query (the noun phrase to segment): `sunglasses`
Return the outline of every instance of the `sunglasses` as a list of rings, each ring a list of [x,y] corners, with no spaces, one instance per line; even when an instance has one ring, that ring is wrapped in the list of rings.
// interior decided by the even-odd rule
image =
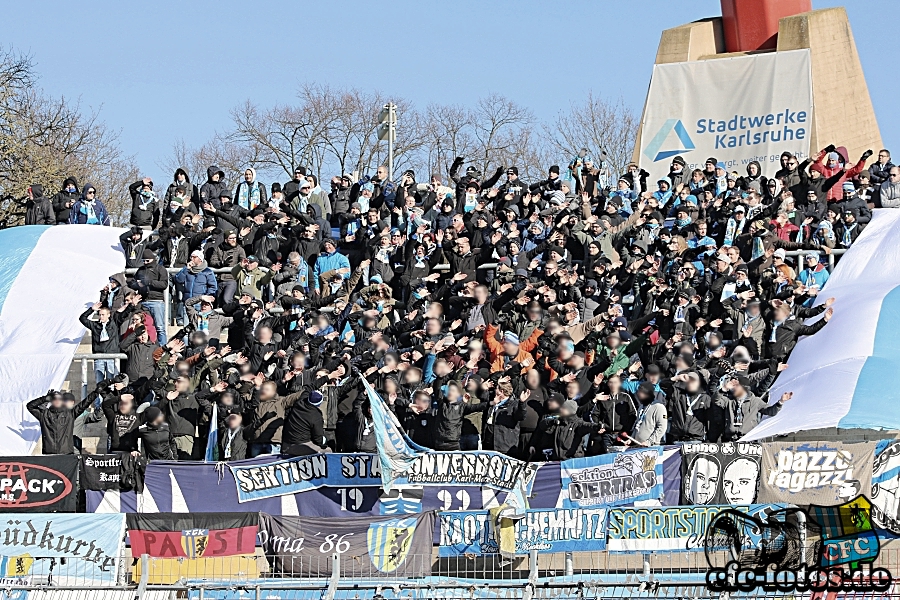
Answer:
[[[93,190],[91,190],[87,192],[86,195],[94,195],[95,193],[95,191]]]

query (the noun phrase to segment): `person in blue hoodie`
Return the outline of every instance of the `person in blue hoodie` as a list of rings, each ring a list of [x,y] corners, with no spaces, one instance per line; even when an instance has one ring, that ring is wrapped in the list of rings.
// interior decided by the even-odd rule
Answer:
[[[807,287],[817,287],[819,291],[823,288],[829,277],[829,273],[824,265],[820,261],[818,252],[810,252],[805,255],[805,263],[806,267],[797,275],[797,280]],[[808,298],[802,305],[806,307],[811,307],[816,299],[814,295]]]
[[[350,263],[347,257],[337,251],[335,243],[332,239],[328,238],[323,241],[321,251],[316,261],[312,276],[312,288],[318,291],[322,285],[320,282],[320,276],[329,271],[344,269],[341,273],[343,279],[348,279],[350,276]]]
[[[175,303],[176,313],[176,322],[179,326],[187,323],[187,318],[184,300],[199,296],[215,296],[218,291],[218,284],[215,275],[208,265],[201,250],[195,250],[191,254],[187,265],[174,276],[177,294]]]
[[[76,202],[72,208],[69,219],[69,224],[88,224],[110,226],[111,224],[110,217],[106,208],[102,201],[97,198],[96,189],[94,186],[88,183],[82,189],[82,194],[80,199]]]

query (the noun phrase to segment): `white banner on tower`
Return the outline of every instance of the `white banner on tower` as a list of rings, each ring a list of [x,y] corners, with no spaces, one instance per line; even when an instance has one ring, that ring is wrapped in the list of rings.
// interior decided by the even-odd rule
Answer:
[[[745,175],[748,162],[755,160],[761,164],[763,175],[772,176],[780,168],[779,157],[786,150],[803,159],[808,155],[810,131],[812,124],[812,92],[809,49],[654,65],[642,127],[640,163],[656,179],[667,175],[672,157],[681,154],[690,169],[701,168],[709,157],[725,163],[727,171]]]

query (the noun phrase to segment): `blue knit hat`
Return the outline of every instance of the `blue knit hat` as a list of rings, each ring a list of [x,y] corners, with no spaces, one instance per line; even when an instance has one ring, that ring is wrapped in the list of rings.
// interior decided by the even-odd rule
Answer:
[[[519,345],[519,338],[514,332],[510,331],[505,331],[503,334],[503,341],[513,343],[511,344]]]

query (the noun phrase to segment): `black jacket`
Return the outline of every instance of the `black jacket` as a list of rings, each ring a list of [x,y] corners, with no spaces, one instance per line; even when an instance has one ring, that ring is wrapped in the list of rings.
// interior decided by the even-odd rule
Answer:
[[[324,418],[319,406],[314,406],[308,402],[308,393],[312,390],[308,388],[304,398],[294,404],[289,411],[284,422],[282,436],[282,444],[284,448],[299,444],[312,443],[321,447],[324,443],[325,434],[324,425]]]
[[[75,202],[79,200],[81,196],[76,178],[70,176],[65,179],[60,191],[53,196],[52,203],[52,207],[55,213],[57,224],[67,224],[70,218],[71,208]],[[70,193],[64,190],[69,182],[73,183],[75,187],[75,191]],[[71,203],[71,206],[66,205]]]
[[[52,225],[56,224],[56,219],[51,200],[43,196],[43,187],[35,183],[31,188],[34,197],[26,202],[26,206],[25,225]]]
[[[138,436],[140,440],[142,454],[148,460],[176,460],[177,452],[173,436],[170,430],[168,423],[162,423],[159,428],[149,426],[145,424],[139,427],[138,432]]]
[[[160,218],[160,208],[158,199],[155,195],[145,198],[141,193],[141,189],[143,185],[143,181],[139,180],[129,185],[129,191],[132,201],[132,207],[129,221],[131,225],[140,226],[151,226],[154,230],[157,226]]]
[[[535,454],[531,459],[536,460],[556,461],[585,456],[581,441],[584,436],[594,430],[599,429],[597,425],[589,423],[574,415],[565,417],[561,417],[557,415],[547,415],[539,424],[531,443],[535,450]]]
[[[107,420],[107,432],[109,439],[109,450],[115,452],[128,452],[137,450],[138,444],[138,428],[140,424],[140,417],[134,412],[123,415],[116,408],[120,397],[116,394],[110,394],[102,401],[101,408]]]
[[[526,416],[527,405],[515,398],[509,398],[505,404],[485,407],[482,423],[482,441],[484,448],[507,454],[515,451],[519,442],[519,426]]]
[[[784,323],[776,328],[774,342],[769,341],[772,337],[773,322],[768,323],[765,332],[765,358],[774,359],[782,359],[792,351],[799,337],[814,334],[823,328],[827,324],[824,318],[810,325],[805,325],[802,320],[795,318],[788,318]],[[825,304],[815,307],[810,317],[825,311]]]
[[[143,265],[136,271],[132,287],[140,293],[144,301],[162,301],[164,298],[164,291],[169,287],[169,278],[166,269],[156,261],[148,265]]]
[[[235,435],[231,436],[229,428],[219,428],[218,437],[219,460],[242,460],[247,458],[248,444],[245,437],[243,427],[236,431]]]
[[[689,441],[703,441],[707,439],[707,432],[710,427],[710,421],[717,421],[717,417],[721,413],[714,407],[711,397],[702,391],[692,394],[688,393],[683,383],[674,383],[670,380],[664,380],[659,384],[665,392],[669,423],[669,430],[668,435],[670,443]]]
[[[164,394],[158,405],[166,416],[166,420],[170,426],[172,435],[177,436],[187,435],[194,436],[196,431],[196,427],[199,419],[200,407],[198,402],[193,394],[187,394],[181,393],[174,400],[170,400]]]
[[[483,411],[487,407],[487,403],[470,404],[461,399],[453,404],[445,399],[441,399],[434,408],[435,419],[433,447],[438,450],[458,448],[464,416],[471,413]]]
[[[101,341],[103,325],[99,320],[92,320],[88,318],[94,313],[93,308],[88,308],[79,318],[84,327],[89,330],[91,334],[92,352],[97,353],[107,353],[114,354],[120,352],[120,341],[119,329],[125,317],[126,312],[113,311],[110,320],[106,325],[107,340]]]
[[[57,454],[74,454],[74,421],[97,397],[98,392],[94,391],[72,409],[66,408],[54,408],[50,405],[48,396],[42,396],[30,401],[26,406],[27,410],[39,421],[41,429],[42,453],[46,455]]]

